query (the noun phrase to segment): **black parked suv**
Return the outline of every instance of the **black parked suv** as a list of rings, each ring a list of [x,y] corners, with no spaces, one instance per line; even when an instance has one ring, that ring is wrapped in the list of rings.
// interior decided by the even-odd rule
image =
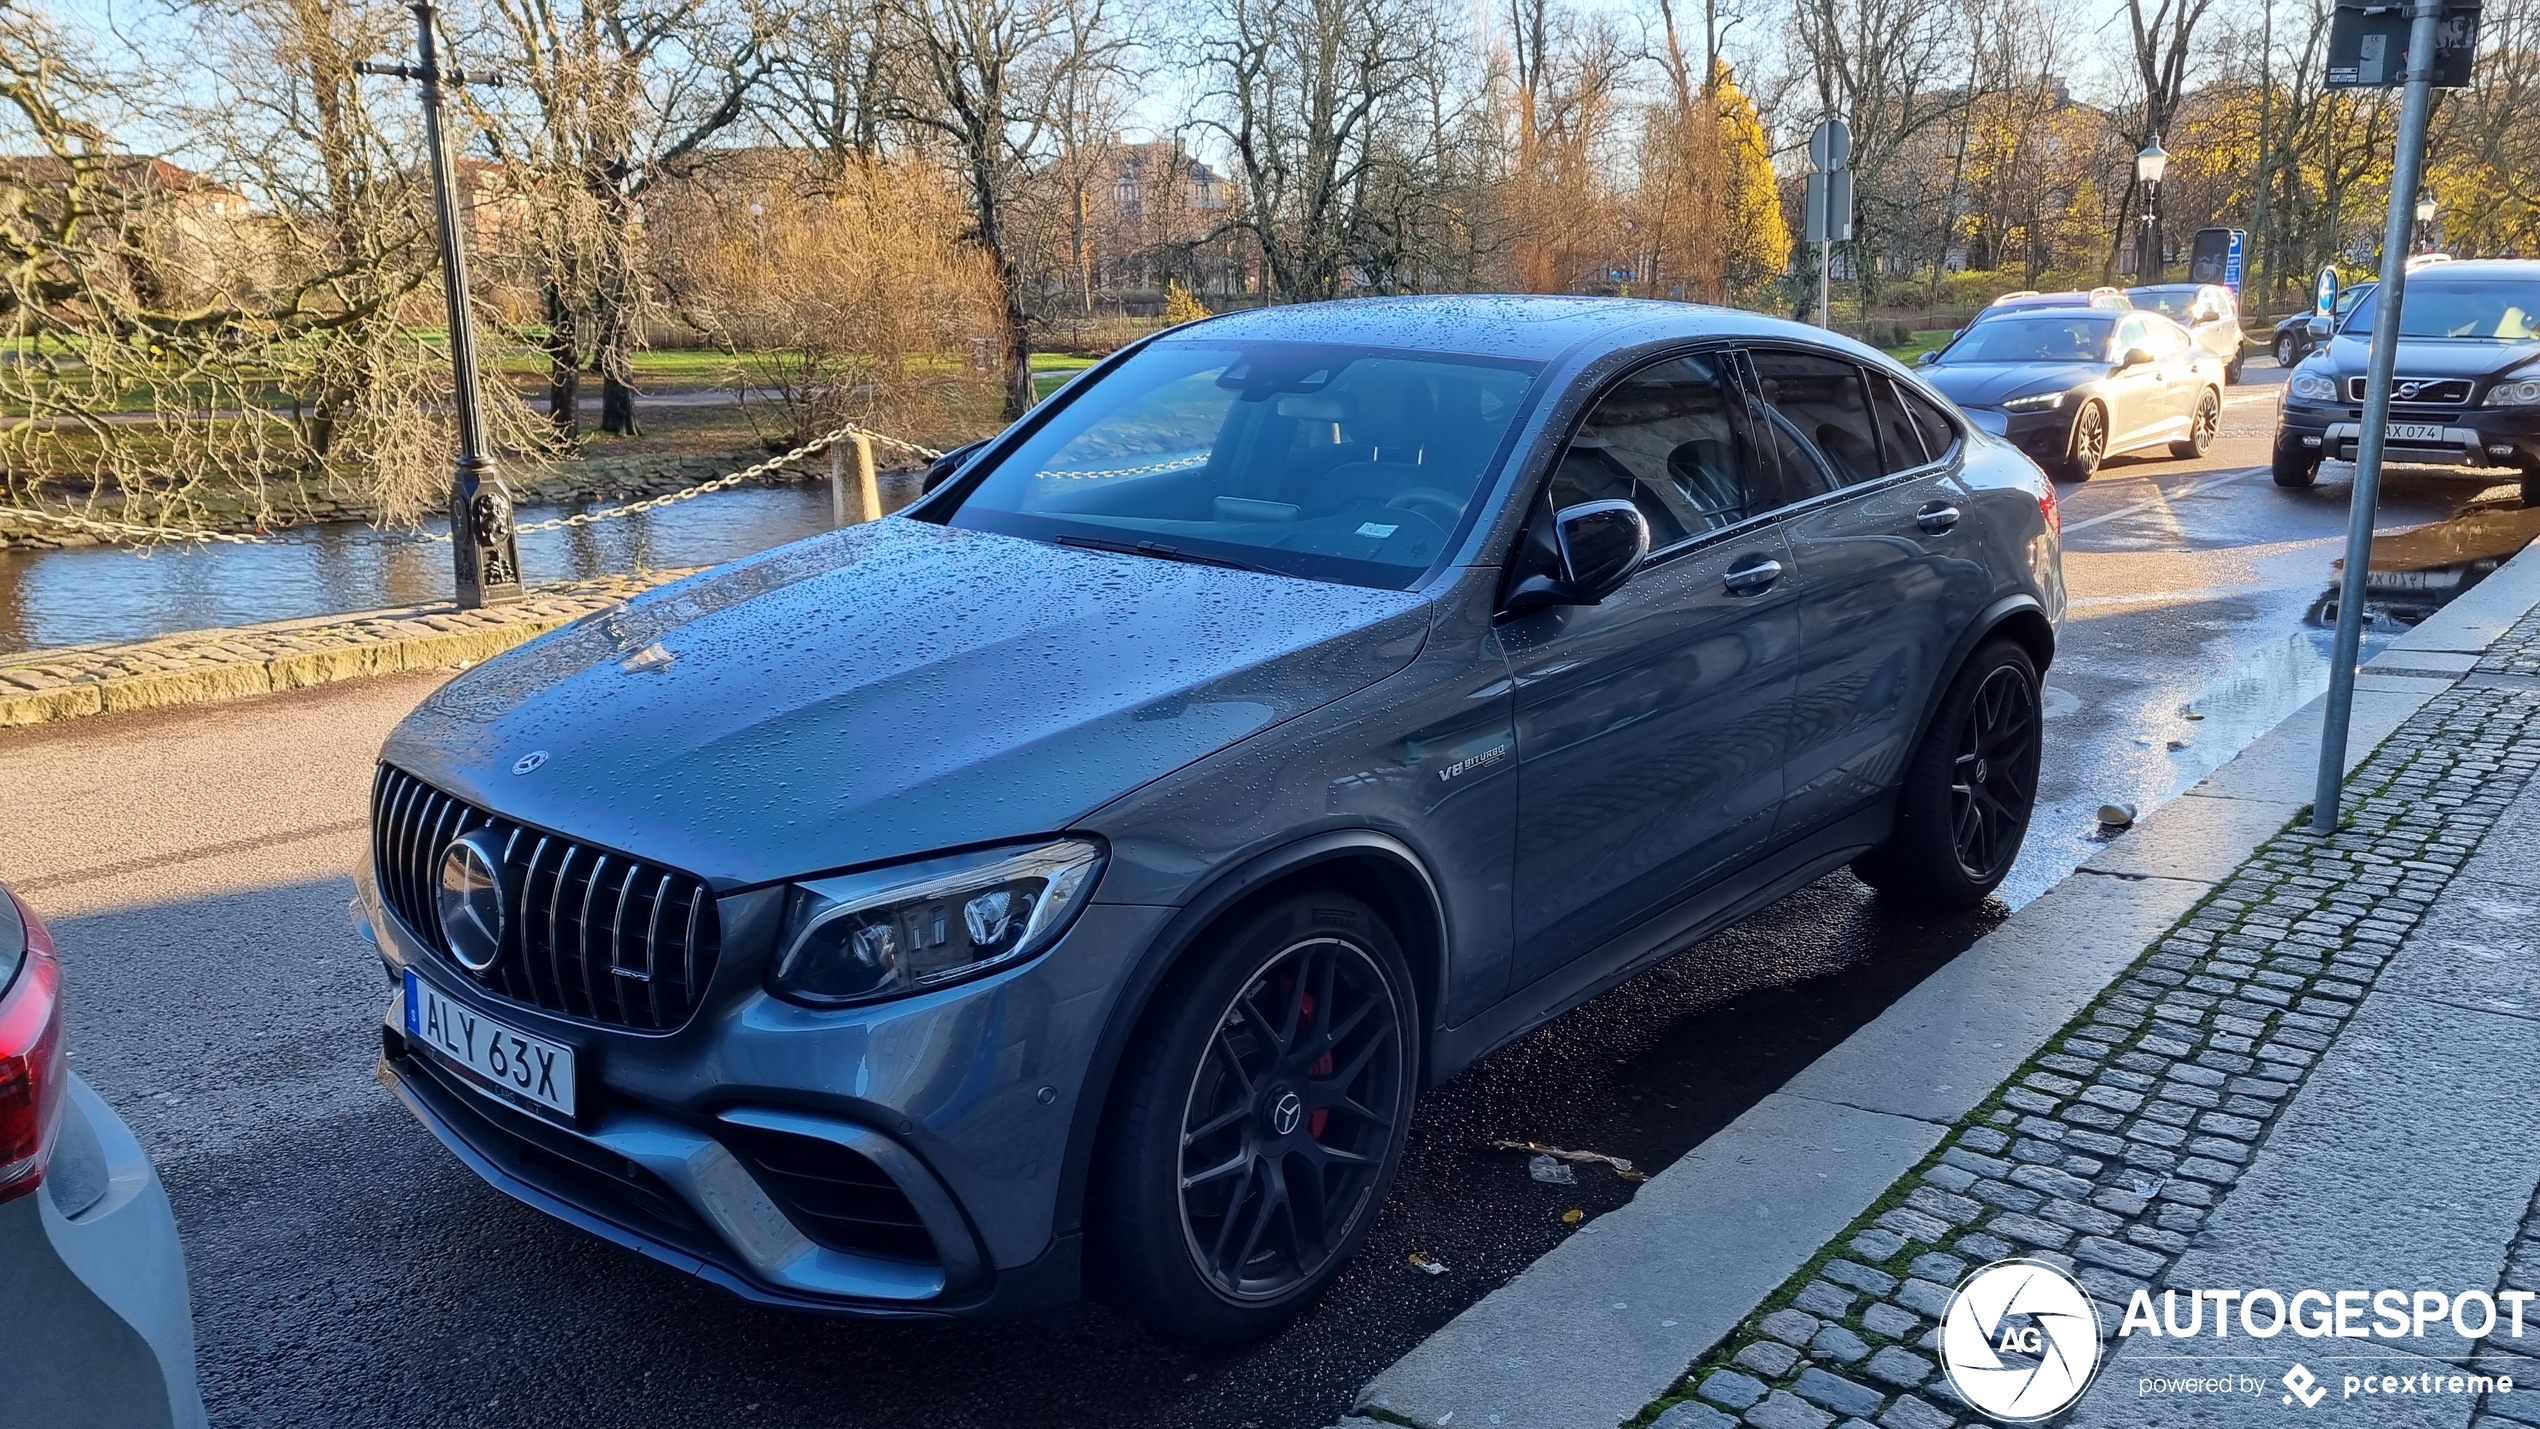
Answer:
[[[2385,455],[2392,462],[2519,471],[2526,504],[2540,504],[2540,260],[2475,260],[2432,265],[2411,273],[2405,284]],[[2361,431],[2366,367],[2378,293],[2357,301],[2328,345],[2302,362],[2289,378],[2273,455],[2273,478],[2280,487],[2312,486],[2323,459],[2354,460]]]
[[[1271,308],[1184,325],[1108,359],[978,451],[914,508],[672,584],[487,662],[431,694],[384,747],[361,900],[393,979],[380,1071],[417,1117],[489,1183],[564,1220],[762,1303],[881,1318],[1038,1312],[1092,1285],[1173,1333],[1213,1341],[1262,1335],[1301,1311],[1360,1247],[1396,1170],[1419,1091],[1732,920],[1847,864],[1893,897],[1962,905],[1985,898],[2017,856],[2037,784],[2044,672],[2064,607],[2054,495],[2036,467],[1878,352],[1805,326],[1680,303],[1457,296]]]

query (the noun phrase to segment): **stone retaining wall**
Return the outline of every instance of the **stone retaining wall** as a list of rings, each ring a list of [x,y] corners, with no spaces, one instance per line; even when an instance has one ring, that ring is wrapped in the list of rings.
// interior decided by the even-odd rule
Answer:
[[[140,643],[78,647],[0,656],[0,727],[35,725],[99,714],[206,702],[410,671],[465,668],[580,617],[689,572],[668,571],[609,577],[536,588],[521,604],[476,610],[430,605],[180,634]]]

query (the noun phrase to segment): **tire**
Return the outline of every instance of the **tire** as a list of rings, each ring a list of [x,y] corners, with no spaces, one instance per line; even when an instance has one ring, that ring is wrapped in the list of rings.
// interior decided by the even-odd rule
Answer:
[[[2089,480],[2106,456],[2108,439],[2106,411],[2098,402],[2087,402],[2076,414],[2066,455],[2054,464],[2051,475],[2066,481],[2080,482]]]
[[[2038,673],[2028,653],[2014,641],[1999,638],[1981,647],[1958,673],[1907,768],[1898,792],[1896,820],[1888,840],[1852,863],[1855,874],[1886,897],[1946,907],[1971,907],[1984,901],[2010,871],[2033,811],[2042,741],[2042,714]]]
[[[2187,437],[2169,444],[2174,457],[2191,460],[2203,458],[2210,450],[2218,431],[2221,403],[2219,392],[2208,387],[2200,395]]]
[[[2296,365],[2302,355],[2295,339],[2291,334],[2280,334],[2274,341],[2274,356],[2279,367],[2288,368]]]
[[[2227,386],[2240,384],[2245,365],[2245,354],[2234,356],[2226,365],[2223,376],[2224,382]]]
[[[2281,488],[2294,489],[2308,489],[2316,483],[2320,464],[2320,456],[2279,444],[2274,451],[2272,461],[2272,475],[2274,484]]]
[[[1307,1308],[1362,1247],[1400,1162],[1417,1085],[1417,1002],[1406,962],[1391,929],[1365,902],[1337,893],[1306,891],[1241,914],[1162,990],[1123,1062],[1089,1200],[1090,1272],[1104,1298],[1170,1336],[1207,1343],[1242,1343],[1275,1333]]]
[[[2520,495],[2521,505],[2527,508],[2540,507],[2540,468],[2526,468],[2522,473],[2520,485]]]

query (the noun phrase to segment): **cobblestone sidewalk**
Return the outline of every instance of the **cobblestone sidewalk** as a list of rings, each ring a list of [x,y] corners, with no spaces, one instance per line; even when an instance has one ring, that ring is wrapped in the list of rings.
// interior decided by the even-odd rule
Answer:
[[[1936,1325],[1958,1280],[1973,1266],[2017,1253],[2063,1265],[2091,1293],[2112,1333],[2135,1289],[2156,1287],[2234,1185],[2391,957],[2540,766],[2540,612],[2521,619],[2460,681],[2407,720],[2348,781],[2352,821],[2327,839],[2298,826],[2274,837],[1945,1139],[1634,1423],[1675,1429],[1942,1429],[1975,1418],[1937,1371]],[[2492,1413],[2540,1424],[2540,1394],[2481,1405],[2479,1425],[2515,1429]],[[2514,1267],[2540,1266],[2540,1244],[2516,1245]]]
[[[478,610],[432,605],[174,635],[151,641],[0,655],[0,728],[245,696],[415,670],[464,668],[589,613],[689,572],[671,571],[595,579],[536,588],[519,604]]]

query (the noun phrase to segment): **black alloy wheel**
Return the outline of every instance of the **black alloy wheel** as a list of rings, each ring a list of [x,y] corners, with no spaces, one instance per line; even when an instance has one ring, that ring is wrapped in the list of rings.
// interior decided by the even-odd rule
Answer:
[[[1193,1076],[1183,1115],[1180,1208],[1187,1249],[1219,1292],[1238,1301],[1276,1299],[1326,1269],[1370,1204],[1370,1191],[1396,1130],[1398,1088],[1404,1074],[1399,1013],[1386,979],[1367,948],[1334,934],[1322,934],[1280,949],[1232,1001]]]
[[[1966,907],[1981,903],[2006,876],[2017,856],[2033,809],[2042,746],[2043,714],[2036,664],[2026,650],[2014,640],[1998,638],[1981,647],[1959,671],[1907,766],[1897,793],[1895,821],[1887,840],[1853,862],[1854,874],[1886,896],[1938,906]]]
[[[2086,402],[2076,415],[2067,455],[2059,465],[2055,474],[2067,480],[2077,482],[2089,480],[2106,456],[2109,436],[2105,409],[2098,402]]]
[[[2172,455],[2182,459],[2202,458],[2211,448],[2218,432],[2220,412],[2220,398],[2212,388],[2201,391],[2186,437],[2171,444]]]
[[[1959,740],[1950,789],[1952,840],[1959,867],[1971,882],[1998,883],[2017,854],[2033,804],[2040,753],[2040,708],[2031,676],[2006,663],[1990,670],[1975,690]]]
[[[1277,900],[1247,915],[1166,986],[1125,1063],[1088,1207],[1089,1271],[1106,1298],[1172,1336],[1206,1342],[1237,1343],[1273,1333],[1307,1307],[1363,1245],[1398,1165],[1417,1088],[1417,1005],[1406,964],[1389,928],[1368,904],[1335,892],[1309,892]]]

